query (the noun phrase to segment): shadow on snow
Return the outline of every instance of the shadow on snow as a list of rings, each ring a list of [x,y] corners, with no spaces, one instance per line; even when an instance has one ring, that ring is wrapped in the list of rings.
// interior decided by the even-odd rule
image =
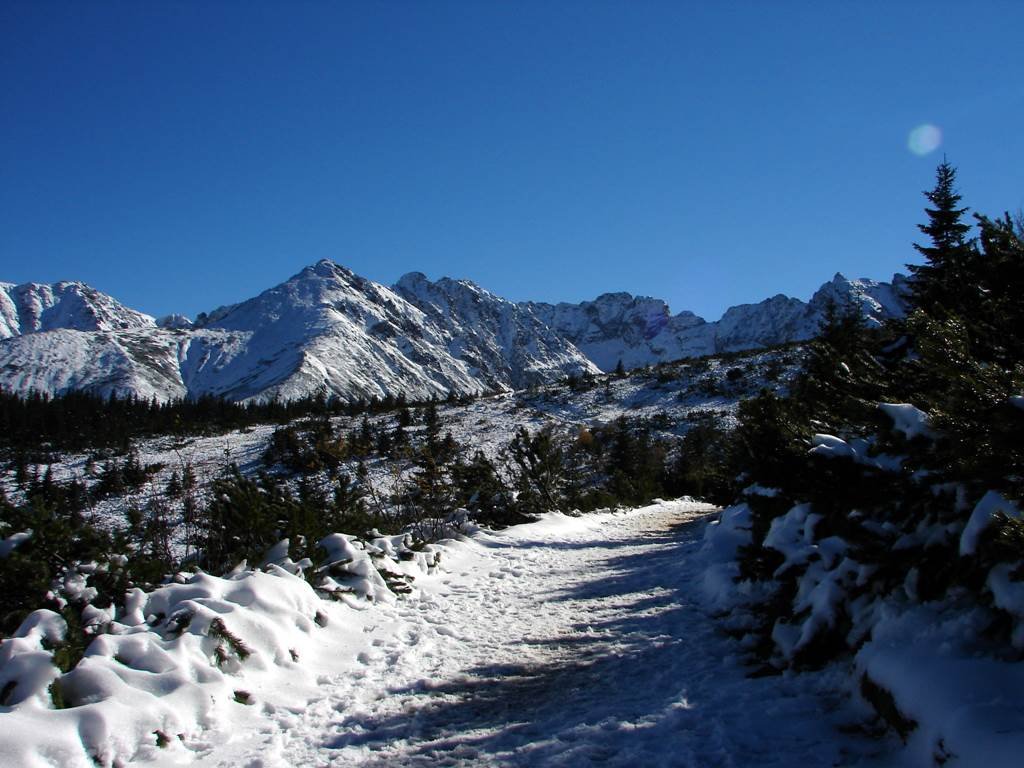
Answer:
[[[336,723],[339,733],[324,745],[329,749],[360,747],[382,753],[380,764],[396,764],[383,756],[395,742],[405,742],[403,763],[423,765],[479,761],[485,764],[624,764],[700,765],[733,764],[723,745],[724,722],[701,709],[702,699],[711,692],[723,664],[710,648],[718,641],[708,621],[679,592],[680,580],[689,577],[687,558],[695,550],[704,518],[684,521],[666,532],[641,535],[619,542],[570,542],[570,548],[643,548],[596,561],[591,568],[609,575],[595,581],[583,581],[545,596],[546,601],[595,601],[595,610],[559,636],[526,638],[524,644],[557,649],[557,659],[540,663],[480,665],[453,680],[394,689],[389,693],[407,699],[403,712],[387,716],[355,715]],[[613,611],[598,610],[597,600],[614,602]],[[541,546],[559,550],[559,543],[537,542]]]

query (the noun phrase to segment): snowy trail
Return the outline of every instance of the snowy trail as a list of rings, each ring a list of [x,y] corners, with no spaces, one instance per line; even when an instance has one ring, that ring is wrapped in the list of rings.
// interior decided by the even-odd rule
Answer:
[[[886,745],[841,735],[836,726],[851,718],[845,703],[813,690],[826,676],[747,678],[735,659],[735,646],[695,604],[699,567],[695,556],[709,508],[698,504],[670,502],[638,510],[571,518],[559,515],[455,545],[443,573],[423,578],[417,597],[356,614],[360,626],[362,650],[339,649],[331,674],[321,677],[318,695],[304,707],[266,707],[192,747],[203,765],[294,766],[318,765],[421,766],[447,765],[764,766],[879,764],[868,753]]]

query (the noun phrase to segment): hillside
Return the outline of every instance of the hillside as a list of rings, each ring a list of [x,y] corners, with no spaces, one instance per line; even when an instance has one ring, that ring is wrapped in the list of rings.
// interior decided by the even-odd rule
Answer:
[[[758,304],[733,306],[717,322],[707,322],[685,311],[672,316],[663,301],[613,293],[579,305],[510,302],[468,281],[445,278],[432,282],[420,273],[409,273],[388,289],[325,259],[250,300],[202,314],[193,321],[177,315],[153,320],[80,283],[4,285],[0,295],[0,387],[10,392],[59,394],[70,390],[162,401],[211,395],[239,402],[300,399],[317,395],[349,402],[400,396],[412,400],[513,390],[623,366],[628,369],[686,358],[770,347],[810,339],[816,334],[828,306],[852,307],[871,323],[902,315],[905,288],[900,275],[890,284],[834,276],[807,302],[779,295]]]

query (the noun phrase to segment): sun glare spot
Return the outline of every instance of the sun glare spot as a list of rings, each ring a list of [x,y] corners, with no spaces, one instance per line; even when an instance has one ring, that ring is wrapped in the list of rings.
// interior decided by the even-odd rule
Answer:
[[[942,135],[941,131],[937,126],[930,124],[923,124],[910,131],[908,138],[908,147],[911,152],[919,156],[924,156],[936,150],[940,145],[942,141]]]

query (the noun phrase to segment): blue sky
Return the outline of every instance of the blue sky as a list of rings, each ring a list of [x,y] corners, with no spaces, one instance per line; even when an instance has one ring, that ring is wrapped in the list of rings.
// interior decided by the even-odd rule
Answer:
[[[509,298],[578,301],[615,289],[660,297],[713,320],[729,305],[783,293],[805,298],[834,273],[885,279],[914,258],[923,198],[944,151],[959,169],[960,189],[971,208],[995,214],[1024,207],[1024,45],[1024,3],[798,2],[241,3],[2,3],[0,17],[0,281],[81,279],[146,312],[191,314],[249,297],[321,258],[331,258],[370,278],[389,284],[407,271],[467,278]],[[942,129],[942,144],[923,157],[908,150],[909,131],[924,123]]]

